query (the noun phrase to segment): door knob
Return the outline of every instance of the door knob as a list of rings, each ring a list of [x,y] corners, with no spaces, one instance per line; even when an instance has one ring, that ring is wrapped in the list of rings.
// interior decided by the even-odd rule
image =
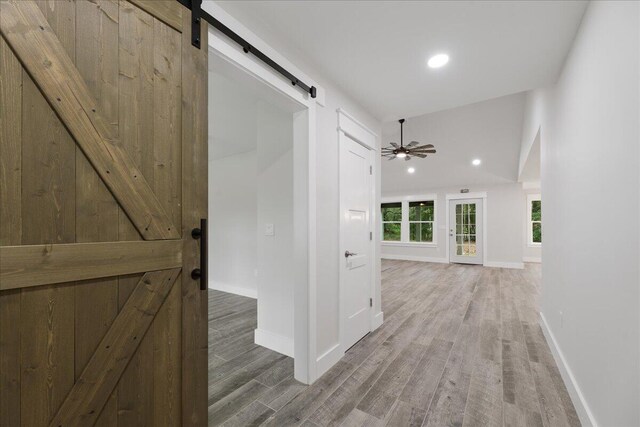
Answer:
[[[346,252],[345,250],[345,258],[349,258],[348,257],[357,255],[357,253],[354,253],[347,250]]]

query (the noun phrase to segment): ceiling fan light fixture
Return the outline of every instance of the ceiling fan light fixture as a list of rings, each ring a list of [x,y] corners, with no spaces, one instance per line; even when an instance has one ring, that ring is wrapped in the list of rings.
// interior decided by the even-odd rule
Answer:
[[[430,57],[427,63],[427,65],[431,68],[438,68],[442,67],[448,63],[449,61],[449,56],[446,54],[437,54],[431,57]]]
[[[408,155],[404,152],[398,152],[396,155],[397,158],[404,158]]]

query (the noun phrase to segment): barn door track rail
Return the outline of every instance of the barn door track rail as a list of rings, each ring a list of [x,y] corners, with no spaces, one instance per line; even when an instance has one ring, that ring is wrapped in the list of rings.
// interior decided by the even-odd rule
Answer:
[[[201,20],[203,19],[226,36],[241,46],[246,54],[251,53],[266,64],[289,80],[293,86],[297,86],[307,93],[313,98],[316,98],[316,87],[307,85],[292,74],[261,51],[252,45],[239,35],[201,8],[202,0],[176,0],[191,11],[192,15],[191,23],[192,45],[197,48],[201,48],[200,32]]]

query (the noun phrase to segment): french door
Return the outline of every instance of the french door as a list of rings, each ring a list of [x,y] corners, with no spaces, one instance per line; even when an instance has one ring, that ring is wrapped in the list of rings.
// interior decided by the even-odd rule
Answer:
[[[450,200],[449,213],[449,238],[450,262],[470,264],[483,264],[483,199],[462,199],[460,200]]]
[[[201,27],[202,50],[191,46],[191,12],[174,0],[0,0],[0,299],[0,426],[138,425],[207,425],[207,292],[200,290],[196,269],[200,267],[201,240],[193,230],[207,214],[207,25]]]

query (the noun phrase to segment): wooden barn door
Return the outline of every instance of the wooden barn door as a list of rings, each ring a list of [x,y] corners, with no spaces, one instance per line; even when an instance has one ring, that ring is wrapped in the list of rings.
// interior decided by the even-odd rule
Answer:
[[[59,426],[82,425],[122,426],[207,425],[207,295],[189,273],[199,266],[200,242],[190,235],[207,211],[207,119],[207,29],[202,26],[202,51],[191,46],[191,13],[175,0],[0,0],[0,319],[0,426]]]

